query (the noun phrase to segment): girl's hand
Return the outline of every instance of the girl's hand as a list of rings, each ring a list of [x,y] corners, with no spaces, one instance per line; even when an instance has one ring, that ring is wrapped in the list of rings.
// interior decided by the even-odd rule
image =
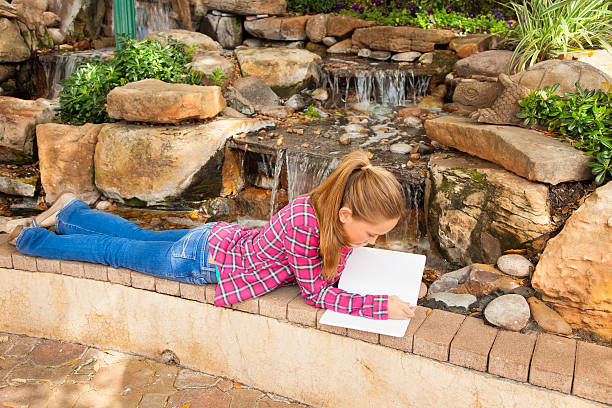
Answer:
[[[415,308],[408,303],[403,301],[396,296],[389,296],[388,301],[388,319],[408,319],[414,317]]]

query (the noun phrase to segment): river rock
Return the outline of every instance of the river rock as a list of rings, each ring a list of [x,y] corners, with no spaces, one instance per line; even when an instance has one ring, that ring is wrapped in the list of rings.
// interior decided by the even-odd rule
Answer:
[[[469,308],[469,307],[477,302],[477,298],[475,296],[468,294],[460,294],[445,292],[441,292],[428,295],[423,303],[423,307],[440,308],[458,313],[465,313]],[[438,304],[442,302],[442,305]]]
[[[478,53],[489,50],[492,47],[497,44],[497,39],[495,36],[488,34],[470,34],[453,39],[449,44],[449,49],[455,51],[460,58],[466,58]]]
[[[171,29],[167,30],[152,32],[146,35],[145,39],[154,39],[163,44],[167,44],[167,37],[171,36],[175,40],[187,45],[194,47],[194,56],[197,56],[197,54],[209,51],[222,51],[221,45],[205,34],[179,29]]]
[[[375,26],[377,27],[362,28],[356,29],[352,36],[353,46],[360,48],[368,48],[372,50],[379,50],[397,52],[407,52],[411,51],[428,52],[434,51],[436,44],[448,44],[452,39],[456,37],[456,34],[449,30],[439,29],[425,29],[407,26],[396,27],[390,26]]]
[[[329,16],[328,14],[318,14],[313,16],[307,21],[305,29],[306,34],[309,39],[314,43],[318,43],[322,42],[327,35],[327,24]]]
[[[257,108],[260,114],[267,116],[280,119],[283,119],[288,117],[295,112],[294,108],[287,106],[261,106]]]
[[[451,272],[446,273],[442,275],[435,281],[430,285],[428,292],[430,294],[442,292],[446,292],[451,290],[455,290],[462,284],[466,281],[471,271],[472,266],[470,265]]]
[[[495,263],[505,250],[516,248],[518,244],[538,237],[552,231],[556,228],[551,217],[548,202],[549,189],[546,185],[528,181],[505,170],[494,164],[470,156],[449,152],[433,153],[429,161],[430,174],[426,182],[426,195],[425,200],[428,233],[445,257],[454,264],[465,265],[482,262]]]
[[[94,40],[99,36],[100,28],[104,19],[106,8],[104,0],[48,0],[48,10],[59,16],[61,20],[60,30],[66,35],[66,41]]]
[[[374,21],[370,21],[356,18],[348,16],[342,16],[330,15],[327,22],[327,36],[338,37],[343,37],[351,34],[356,28],[370,27],[378,24]]]
[[[459,60],[455,65],[455,69],[459,77],[469,78],[473,75],[478,75],[496,77],[502,73],[507,74],[509,71],[510,62],[513,52],[505,50],[491,50],[478,53],[468,57]]]
[[[306,87],[311,81],[319,81],[319,67],[321,63],[321,57],[306,50],[297,49],[249,48],[240,48],[235,51],[243,76],[257,77],[265,82],[280,96],[287,97]]]
[[[54,45],[57,45],[64,44],[66,39],[65,34],[58,28],[50,28],[49,27],[48,32],[50,36],[53,41]]]
[[[338,42],[328,48],[327,53],[330,54],[349,55],[353,55],[358,53],[359,49],[353,46],[352,40],[350,38],[345,40]]]
[[[338,42],[336,38],[334,37],[326,36],[328,37],[324,37],[322,41],[325,46],[330,47]]]
[[[570,216],[562,230],[557,236],[549,240],[532,276],[532,286],[542,295],[542,299],[552,305],[557,312],[574,328],[580,328],[597,333],[607,339],[612,339],[612,275],[611,271],[612,257],[612,181],[595,190],[585,201],[583,205]]]
[[[243,35],[243,27],[241,19],[239,17],[219,16],[212,14],[208,14],[203,20],[200,27],[200,31],[218,42],[224,49],[234,49],[242,43]]]
[[[502,274],[498,269],[486,264],[473,264],[471,267],[470,273],[465,282],[456,289],[457,293],[471,294],[478,297],[483,295],[487,295],[498,290],[506,291],[510,291],[519,287],[520,285],[516,283],[512,277]]]
[[[0,192],[11,195],[30,197],[34,197],[35,195],[37,183],[39,179],[38,175],[32,176],[16,176],[0,169]]]
[[[412,145],[405,143],[395,143],[391,145],[389,149],[392,153],[405,154],[411,153],[412,149]]]
[[[51,122],[54,116],[53,110],[45,103],[40,100],[33,101],[4,96],[0,96],[0,162],[19,162],[30,161],[33,157],[33,149],[36,125]]]
[[[548,332],[569,335],[572,333],[572,329],[569,325],[559,314],[535,297],[528,297],[527,301],[529,305],[531,314],[533,318],[538,324],[541,327]]]
[[[329,94],[327,90],[323,88],[317,88],[312,92],[311,97],[316,100],[324,102],[325,101],[329,98]]]
[[[516,294],[507,294],[499,297],[491,301],[484,310],[484,317],[493,325],[514,331],[519,331],[525,327],[530,317],[530,311],[529,306],[524,297]]]
[[[306,30],[306,23],[311,16],[286,17],[274,17],[245,21],[244,26],[245,30],[254,37],[271,40],[290,41],[298,41],[307,39]]]
[[[523,256],[518,254],[508,254],[500,257],[497,261],[497,265],[500,270],[504,273],[510,275],[518,277],[526,277],[530,275],[534,268],[533,264],[529,260]]]
[[[233,109],[242,114],[247,115],[251,115],[255,112],[255,108],[253,104],[236,89],[230,86],[223,91],[223,95],[226,100],[227,106]]]
[[[225,101],[222,95],[220,86],[202,86],[183,84],[168,83],[155,79],[146,79],[140,81],[129,83],[123,86],[114,88],[107,96],[107,110],[110,117],[132,121],[155,123],[177,123],[184,120],[203,119],[214,117],[226,107]]]
[[[91,204],[100,196],[95,186],[93,178],[94,162],[94,153],[99,134],[104,125],[88,124],[81,126],[74,126],[51,123],[38,125],[36,129],[41,182],[46,194],[46,202],[53,203],[65,190],[75,193],[81,200]]]
[[[416,60],[421,57],[422,53],[415,51],[411,51],[409,52],[405,52],[394,54],[391,58],[392,61],[399,62],[412,62]]]
[[[0,18],[0,63],[9,62],[22,62],[30,58],[31,54],[31,51],[21,35],[20,31],[17,25],[10,20],[5,18]]]
[[[285,0],[206,0],[205,3],[209,9],[223,11],[240,15],[261,15],[268,14],[273,15],[284,14],[287,12]]]
[[[108,124],[100,132],[95,152],[95,184],[105,196],[120,202],[128,202],[135,205],[167,205],[179,200],[197,201],[207,198],[218,197],[221,190],[221,170],[223,158],[223,147],[228,137],[238,134],[259,130],[266,127],[274,126],[274,122],[251,119],[221,119],[209,123],[174,126],[147,126],[123,123]]]
[[[312,101],[311,99],[299,94],[296,94],[292,96],[283,104],[286,106],[290,107],[296,111],[300,111],[304,109],[313,102]]]
[[[433,140],[497,164],[510,171],[529,180],[556,185],[562,182],[586,180],[593,179],[591,169],[587,164],[591,159],[579,150],[556,138],[534,130],[519,128],[512,126],[489,125],[480,123],[462,116],[449,115],[425,121],[426,135]]]
[[[233,63],[229,59],[214,53],[207,53],[194,57],[192,62],[189,64],[195,72],[198,72],[202,77],[202,83],[205,85],[213,85],[210,76],[215,69],[220,68],[223,75],[230,80],[234,77],[235,72]],[[229,81],[225,81],[224,85],[229,84]]]
[[[260,79],[255,77],[245,77],[239,78],[233,83],[235,89],[242,96],[253,106],[269,106],[280,105],[280,99],[266,83]]]

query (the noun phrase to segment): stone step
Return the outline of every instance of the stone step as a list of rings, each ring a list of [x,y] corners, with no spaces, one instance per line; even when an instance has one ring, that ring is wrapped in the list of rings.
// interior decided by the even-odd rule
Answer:
[[[426,134],[430,139],[483,159],[497,164],[509,171],[529,180],[556,185],[563,182],[589,180],[593,178],[591,170],[586,164],[592,159],[573,147],[568,143],[534,130],[511,126],[483,124],[456,114],[425,121]]]

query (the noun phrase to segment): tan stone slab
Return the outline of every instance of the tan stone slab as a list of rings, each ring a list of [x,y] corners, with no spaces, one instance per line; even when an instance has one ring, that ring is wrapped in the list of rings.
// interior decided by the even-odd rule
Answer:
[[[558,139],[533,130],[510,126],[490,125],[479,123],[465,117],[450,115],[426,121],[424,123],[427,135],[430,139],[500,165],[504,168],[526,179],[555,185],[562,182],[588,180],[592,178],[591,169],[586,165],[591,159],[576,148]]]
[[[347,331],[347,335],[348,337],[364,341],[371,343],[378,344],[379,342],[379,334],[377,333],[370,332],[352,329],[349,328]]]
[[[37,271],[37,266],[36,257],[27,256],[22,254],[18,252],[14,252],[12,256],[13,260],[13,268],[26,271]]]
[[[131,286],[131,270],[124,268],[116,269],[118,268],[108,267],[107,273],[109,282],[114,283],[120,284],[126,286]]]
[[[286,2],[282,1],[256,0],[207,0],[205,3],[210,10],[218,10],[241,15],[262,15],[267,14],[274,15],[287,13]]]
[[[529,374],[529,383],[566,393],[571,393],[574,368],[574,363],[576,351],[576,340],[544,333],[537,337]]]
[[[321,324],[320,321],[321,317],[326,311],[326,309],[318,308],[317,309],[317,314],[316,318],[317,322],[317,329],[336,334],[346,336],[347,334],[347,328],[336,326]]]
[[[442,361],[448,361],[451,341],[461,325],[466,316],[436,309],[437,310],[433,310],[414,335],[413,346],[413,353],[436,359]]]
[[[572,394],[608,404],[612,404],[612,348],[580,341],[577,343],[575,368]]]
[[[108,274],[107,272],[109,268],[105,265],[90,263],[83,263],[83,268],[84,270],[83,277],[90,279],[102,281],[108,281]]]
[[[393,348],[408,352],[413,352],[413,342],[415,333],[426,319],[427,314],[432,310],[421,306],[417,306],[414,317],[410,321],[409,325],[403,337],[402,338],[384,335],[380,335],[380,344]]]
[[[317,311],[315,307],[308,304],[305,301],[300,295],[288,303],[287,308],[287,319],[292,322],[302,324],[307,326],[316,327],[316,319]]]
[[[454,364],[481,371],[487,371],[489,353],[498,331],[496,328],[485,325],[482,319],[471,317],[467,317],[454,338],[451,344],[449,361]]]
[[[81,278],[84,276],[84,267],[82,262],[74,261],[67,261],[61,260],[60,263],[61,273],[65,275]]]
[[[501,330],[498,333],[489,355],[489,361],[488,372],[492,374],[518,381],[527,382],[529,367],[534,346],[536,340],[536,336],[531,334],[524,334],[516,332]]]
[[[55,273],[61,273],[60,260],[42,258],[39,257],[35,259],[37,263],[37,268],[39,272]]]
[[[282,320],[287,320],[287,305],[299,295],[299,288],[295,285],[291,285],[278,288],[260,298],[259,307],[259,314],[266,316]]]
[[[155,291],[159,293],[175,296],[180,296],[180,290],[179,283],[180,282],[166,279],[155,278]]]
[[[242,302],[236,303],[232,305],[232,309],[250,313],[259,314],[259,298],[252,298],[246,300]]]
[[[155,291],[155,277],[137,272],[135,271],[131,271],[131,279],[132,287],[146,290]]]
[[[185,299],[194,300],[202,303],[206,303],[206,287],[203,285],[197,285],[180,282],[179,285],[180,296]]]

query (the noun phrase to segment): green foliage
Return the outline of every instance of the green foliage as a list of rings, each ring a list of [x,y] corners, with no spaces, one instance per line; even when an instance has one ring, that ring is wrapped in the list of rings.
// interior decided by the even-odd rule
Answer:
[[[306,116],[309,116],[318,118],[322,115],[314,108],[313,104],[310,104],[303,114]]]
[[[563,97],[552,94],[558,88],[558,84],[549,89],[533,90],[528,97],[519,102],[522,108],[518,116],[524,119],[524,124],[538,124],[548,126],[549,130],[558,132],[572,142],[573,146],[592,156],[595,160],[589,164],[592,168],[596,183],[600,185],[612,177],[612,92],[605,92],[601,90],[583,90],[577,82],[578,93],[565,93]]]
[[[612,52],[612,8],[610,0],[521,0],[521,3],[511,2],[517,21],[512,30],[510,43],[515,49],[512,60],[512,67],[520,71],[542,60],[555,58],[562,54],[587,48],[606,48]]]
[[[213,84],[217,86],[222,87],[224,82],[229,80],[229,78],[225,77],[220,67],[216,67],[212,72],[209,76],[209,77]]]
[[[287,6],[288,10],[293,11],[305,13],[311,12],[322,13],[328,13],[337,10],[337,0],[287,0]]]
[[[105,106],[107,94],[114,88],[127,83],[149,78],[153,78],[172,83],[181,83],[196,84],[200,83],[200,77],[190,68],[185,65],[191,61],[191,49],[175,40],[169,37],[166,46],[152,39],[139,42],[122,36],[120,40],[121,47],[110,60],[95,58],[84,61],[73,73],[63,81],[63,89],[59,96],[59,108],[61,122],[79,125],[86,123],[101,123],[114,121],[108,116]]]
[[[443,28],[456,29],[466,33],[480,32],[497,33],[506,33],[510,27],[505,11],[493,10],[486,14],[475,14],[463,9],[451,6],[444,8],[430,8],[426,5],[380,0],[372,0],[372,6],[363,6],[355,2],[344,10],[342,14],[377,22],[384,25],[397,26],[410,25],[427,29],[436,27]]]

